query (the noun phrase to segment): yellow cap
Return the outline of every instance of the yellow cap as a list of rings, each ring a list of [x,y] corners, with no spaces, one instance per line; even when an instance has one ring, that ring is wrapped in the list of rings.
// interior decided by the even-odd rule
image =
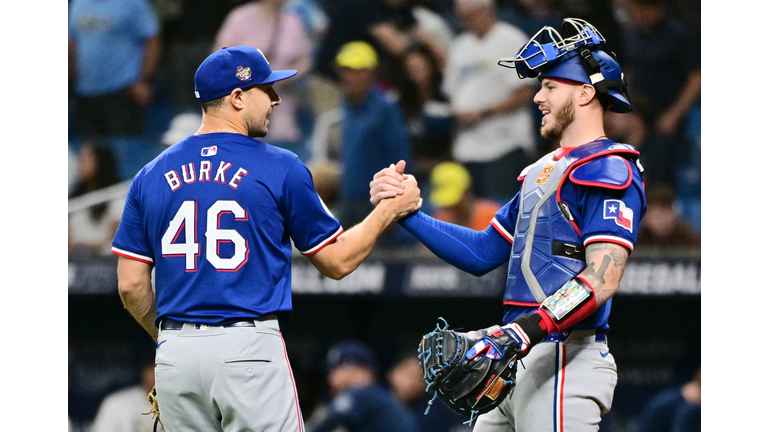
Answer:
[[[430,179],[432,190],[430,197],[432,204],[438,207],[450,207],[456,205],[461,199],[465,192],[471,186],[471,179],[468,171],[462,165],[452,162],[444,162],[435,166],[432,171]]]
[[[355,41],[344,44],[340,49],[336,57],[336,62],[339,67],[347,67],[353,69],[373,69],[377,67],[378,63],[378,57],[376,52],[370,44],[360,41]]]

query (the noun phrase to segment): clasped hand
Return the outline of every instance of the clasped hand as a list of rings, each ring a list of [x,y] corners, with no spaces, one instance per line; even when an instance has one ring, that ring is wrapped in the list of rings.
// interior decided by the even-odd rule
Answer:
[[[402,160],[395,164],[391,165],[375,174],[373,179],[370,183],[370,201],[374,206],[378,206],[381,202],[388,206],[392,206],[398,218],[418,210],[422,207],[423,200],[420,196],[420,190],[417,182],[413,175],[408,174],[404,174],[406,162]]]

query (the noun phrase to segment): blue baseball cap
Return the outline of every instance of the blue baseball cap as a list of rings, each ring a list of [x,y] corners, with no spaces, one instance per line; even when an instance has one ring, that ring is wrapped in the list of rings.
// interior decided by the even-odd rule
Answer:
[[[194,76],[195,88],[195,96],[199,102],[204,102],[219,98],[229,94],[236,88],[244,89],[259,84],[266,84],[286,79],[298,74],[296,70],[272,70],[266,58],[259,49],[249,46],[238,46],[234,47],[224,47],[208,56],[198,68]]]

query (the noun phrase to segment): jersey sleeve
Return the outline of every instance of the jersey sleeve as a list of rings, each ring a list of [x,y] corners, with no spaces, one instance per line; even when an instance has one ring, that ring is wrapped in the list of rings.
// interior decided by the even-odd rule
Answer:
[[[143,224],[142,219],[141,208],[138,199],[139,181],[135,178],[129,189],[128,195],[123,209],[122,216],[112,243],[112,253],[146,263],[150,264],[154,264],[154,255]]]
[[[636,178],[626,189],[620,190],[591,186],[578,185],[571,183],[563,187],[570,199],[564,199],[569,207],[579,209],[574,216],[581,232],[582,241],[585,246],[597,242],[608,242],[622,245],[632,251],[637,241],[639,224],[646,210],[646,206],[643,188],[641,183]]]
[[[281,207],[285,213],[287,231],[297,249],[304,255],[312,255],[336,239],[343,231],[340,222],[334,217],[316,192],[310,172],[297,158],[289,169],[284,185]]]
[[[459,269],[476,276],[484,275],[509,260],[510,244],[489,225],[484,231],[476,231],[470,228],[438,220],[418,211],[409,217],[398,220],[398,223],[414,236],[438,257]]]
[[[519,211],[519,192],[513,199],[497,211],[494,217],[491,221],[491,225],[511,244],[514,240],[514,231],[516,223],[518,211]]]

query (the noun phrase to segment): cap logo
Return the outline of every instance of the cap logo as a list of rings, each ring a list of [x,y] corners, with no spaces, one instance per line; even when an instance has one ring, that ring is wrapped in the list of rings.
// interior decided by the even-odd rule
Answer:
[[[236,77],[241,81],[250,81],[252,76],[250,67],[245,66],[241,66],[237,68]]]

